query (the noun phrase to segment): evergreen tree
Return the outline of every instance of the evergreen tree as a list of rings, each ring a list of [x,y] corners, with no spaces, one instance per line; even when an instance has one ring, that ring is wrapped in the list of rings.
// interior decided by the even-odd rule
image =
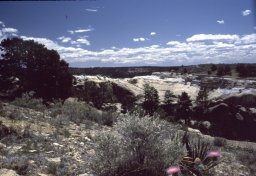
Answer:
[[[143,107],[145,110],[147,114],[152,115],[153,115],[153,113],[157,110],[159,103],[159,96],[157,91],[154,87],[150,86],[147,84],[145,84],[144,87],[144,98]]]
[[[209,91],[206,87],[201,86],[197,96],[196,99],[197,106],[198,105],[205,107],[207,106],[208,99],[208,95]]]
[[[177,116],[178,119],[185,119],[185,123],[188,125],[189,124],[190,116],[191,110],[190,112],[190,107],[192,104],[191,100],[190,99],[190,98],[186,92],[182,92],[182,93],[179,97],[178,101]]]
[[[15,86],[19,87],[18,88],[18,92],[15,92],[20,95],[24,92],[34,91],[36,97],[41,97],[45,100],[50,100],[59,98],[64,99],[71,95],[72,81],[72,76],[69,72],[68,68],[68,64],[63,60],[61,60],[59,55],[56,50],[51,50],[47,49],[44,45],[38,43],[32,40],[24,40],[16,37],[2,40],[0,48],[2,59],[0,59],[0,86],[1,90],[6,90],[10,89]],[[15,85],[13,84],[15,79]]]

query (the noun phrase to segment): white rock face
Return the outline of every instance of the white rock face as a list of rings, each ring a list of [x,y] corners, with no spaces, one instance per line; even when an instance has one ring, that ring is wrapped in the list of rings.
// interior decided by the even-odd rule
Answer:
[[[200,88],[198,84],[199,84],[200,80],[195,80],[195,76],[189,75],[184,76],[178,75],[174,77],[164,73],[158,73],[153,75],[143,76],[136,76],[132,78],[126,78],[122,79],[110,78],[102,76],[97,76],[73,75],[77,79],[78,85],[83,85],[86,80],[90,81],[99,82],[103,82],[108,81],[113,82],[117,84],[122,87],[126,88],[132,92],[135,96],[139,95],[143,95],[144,84],[148,83],[151,87],[152,86],[157,89],[159,95],[160,101],[164,101],[164,94],[166,90],[170,90],[174,95],[179,95],[183,92],[187,92],[193,101],[196,99],[198,92]],[[256,94],[256,90],[247,85],[256,83],[256,81],[252,80],[239,80],[228,78],[222,78],[228,80],[232,84],[237,85],[233,87],[228,89],[219,88],[214,90],[209,93],[209,99],[226,98],[230,96],[248,94]],[[130,83],[129,80],[133,80],[136,79],[138,83],[134,84]],[[212,77],[208,77],[208,79],[216,79]],[[186,81],[189,79],[191,81]]]

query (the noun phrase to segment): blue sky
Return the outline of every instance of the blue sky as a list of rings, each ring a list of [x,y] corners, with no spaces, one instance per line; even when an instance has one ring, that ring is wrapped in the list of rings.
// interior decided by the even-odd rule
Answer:
[[[82,1],[42,2],[0,2],[0,40],[12,36],[18,36],[26,40],[31,39],[44,44],[49,48],[57,50],[62,58],[66,60],[71,66],[83,67],[104,66],[129,66],[152,65],[160,66],[179,65],[197,64],[202,63],[228,63],[247,62],[251,63],[256,61],[256,15],[255,8],[256,4],[254,0],[88,0]]]

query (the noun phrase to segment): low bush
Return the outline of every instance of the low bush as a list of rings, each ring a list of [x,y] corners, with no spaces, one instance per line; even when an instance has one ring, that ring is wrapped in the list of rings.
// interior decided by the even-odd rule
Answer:
[[[103,125],[107,125],[111,126],[114,121],[115,117],[114,113],[110,112],[101,111],[85,103],[81,102],[65,102],[62,106],[54,107],[50,109],[50,114],[56,117],[60,117],[61,118],[57,120],[60,121],[66,119],[66,121],[69,120],[74,122],[78,124],[81,123],[82,123],[87,120],[93,121]]]
[[[34,96],[35,92],[31,91],[32,92],[28,92],[21,95],[23,96],[19,98],[17,98],[11,103],[17,106],[28,108],[34,109],[36,110],[43,111],[47,108],[46,107],[43,103],[43,99],[39,98],[34,98]]]
[[[165,175],[165,169],[171,164],[176,164],[180,162],[182,157],[184,154],[183,149],[180,144],[175,138],[175,132],[170,124],[164,121],[150,117],[145,117],[141,118],[130,115],[128,116],[123,116],[118,118],[111,131],[103,131],[95,138],[95,156],[91,165],[90,165],[95,175],[104,176],[110,175],[117,176],[131,176],[140,175],[142,176]]]

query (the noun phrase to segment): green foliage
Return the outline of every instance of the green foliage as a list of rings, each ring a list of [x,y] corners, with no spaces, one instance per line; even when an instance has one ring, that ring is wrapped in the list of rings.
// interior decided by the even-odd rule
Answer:
[[[240,64],[236,66],[236,70],[238,73],[240,77],[252,77],[256,76],[256,66],[254,65],[246,64],[248,65],[242,64]]]
[[[213,144],[218,147],[225,147],[227,143],[227,140],[225,138],[219,137],[215,137],[213,141]]]
[[[209,90],[205,87],[201,86],[197,96],[196,99],[197,106],[198,105],[202,105],[200,106],[206,107],[208,102],[208,98]]]
[[[144,87],[144,98],[143,107],[145,110],[147,114],[152,115],[153,115],[153,113],[157,110],[159,103],[159,96],[157,91],[154,87],[150,86],[147,84],[145,84]]]
[[[185,123],[187,124],[189,123],[189,119],[190,113],[191,112],[190,107],[192,104],[191,100],[187,93],[186,92],[182,92],[182,93],[178,98],[180,99],[178,99],[177,116],[178,119],[185,119]]]
[[[103,125],[107,125],[111,126],[115,119],[115,117],[114,113],[101,111],[85,103],[81,102],[65,102],[62,107],[54,108],[50,109],[51,112],[57,116],[55,117],[62,117],[58,120],[63,120],[66,118],[78,124],[86,121],[87,120],[93,121]]]
[[[220,65],[217,70],[217,76],[231,75],[231,69],[229,65]]]
[[[44,111],[46,108],[46,107],[43,103],[43,99],[39,98],[34,98],[34,96],[35,92],[32,91],[30,92],[23,93],[21,98],[16,98],[13,102],[12,100],[12,104],[13,104],[17,106],[33,109],[40,111]]]
[[[64,99],[70,96],[72,84],[72,77],[68,70],[68,64],[63,60],[61,60],[59,55],[56,50],[51,50],[47,49],[44,45],[38,43],[32,40],[22,40],[24,39],[13,37],[15,38],[5,39],[1,41],[0,47],[2,59],[0,59],[0,80],[1,90],[12,90],[18,87],[17,94],[31,91],[35,91],[35,97],[41,97],[45,100],[50,100],[58,98]]]
[[[184,154],[181,146],[178,141],[174,139],[175,135],[175,132],[170,124],[164,121],[150,117],[145,117],[141,118],[132,116],[119,117],[117,122],[113,127],[112,131],[104,131],[99,134],[98,135],[95,141],[95,157],[91,166],[91,168],[96,175],[103,176],[111,175],[116,176],[141,175],[143,176],[164,175],[166,168],[171,164],[178,164]]]
[[[83,100],[87,102],[91,102],[95,105],[94,106],[100,109],[104,103],[112,103],[116,102],[116,98],[113,92],[113,88],[111,83],[108,81],[109,82],[104,82],[96,83],[93,81],[86,81],[84,85],[84,87]]]
[[[211,67],[211,71],[216,71],[217,70],[217,66],[214,64],[212,64]]]

